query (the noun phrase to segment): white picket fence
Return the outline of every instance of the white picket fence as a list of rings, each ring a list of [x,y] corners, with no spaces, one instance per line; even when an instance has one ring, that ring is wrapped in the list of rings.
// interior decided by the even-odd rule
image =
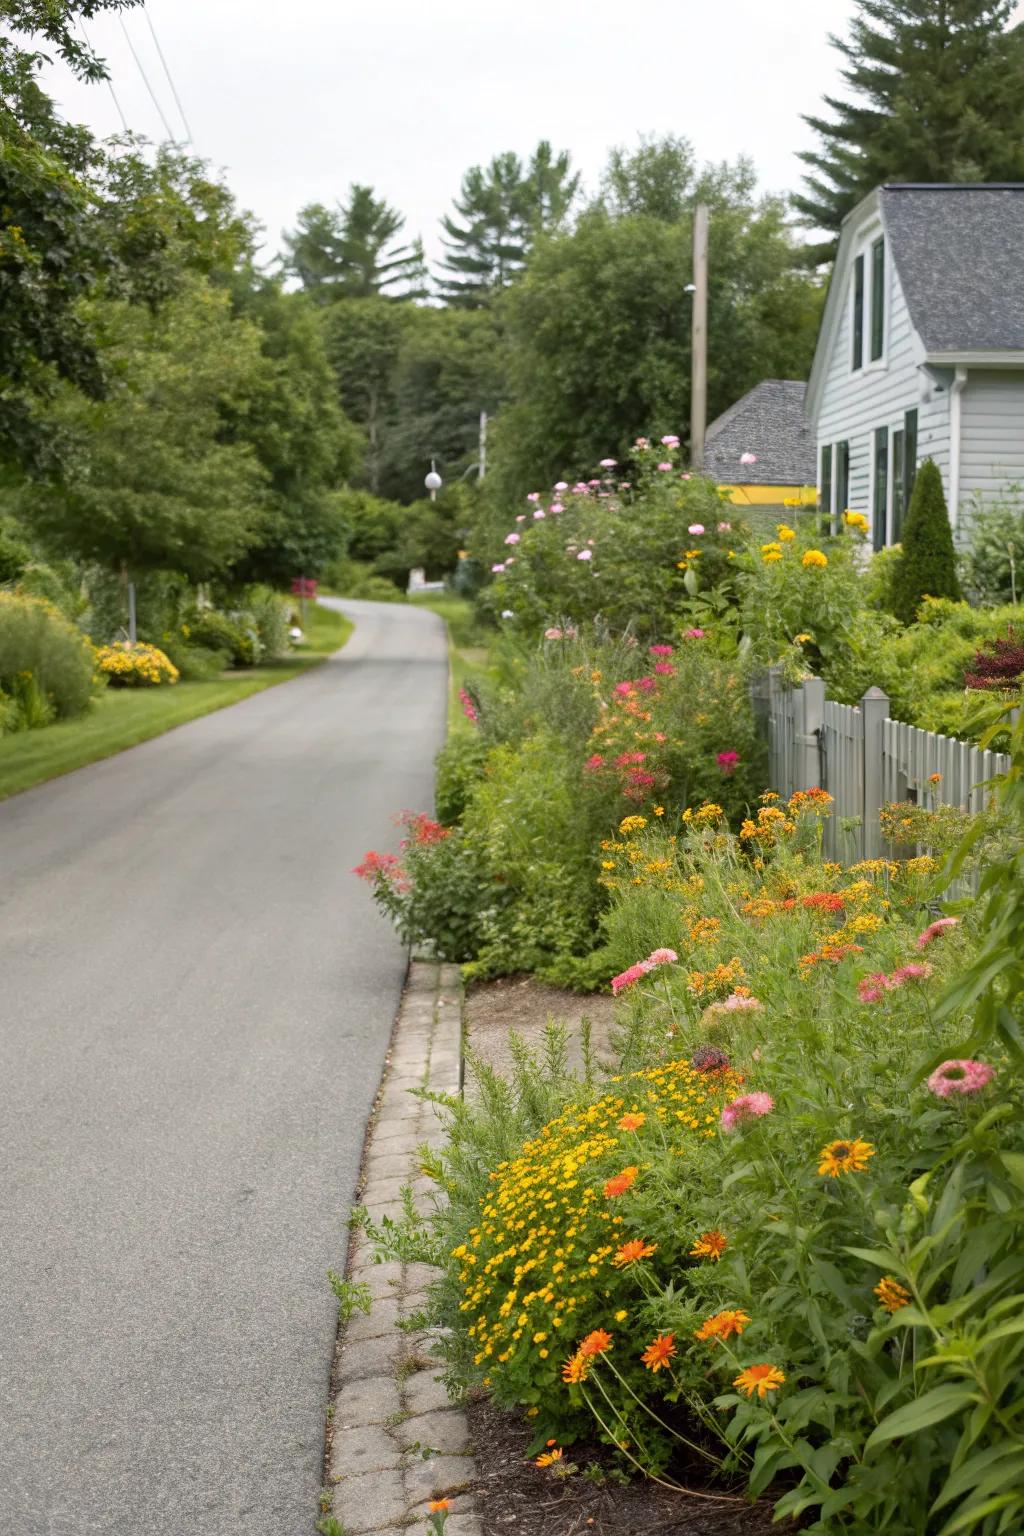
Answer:
[[[784,685],[776,668],[767,670],[753,687],[754,706],[769,748],[769,784],[786,798],[798,789],[825,788],[835,801],[824,829],[825,854],[845,862],[881,856],[887,850],[879,825],[879,811],[887,803],[908,801],[927,806],[951,805],[972,811],[983,810],[990,794],[989,781],[1008,770],[1011,762],[1006,754],[985,751],[941,734],[924,731],[889,718],[889,697],[879,688],[869,688],[857,706],[842,705],[826,698],[824,681],[812,677],[793,689]]]

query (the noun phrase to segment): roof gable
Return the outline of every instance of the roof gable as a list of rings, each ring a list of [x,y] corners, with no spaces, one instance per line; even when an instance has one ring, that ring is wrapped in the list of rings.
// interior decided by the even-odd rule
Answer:
[[[805,382],[792,380],[765,380],[757,385],[708,425],[705,440],[704,472],[721,482],[760,485],[800,486],[816,482],[815,442],[804,412]],[[756,455],[756,463],[741,466],[741,456],[748,452]]]

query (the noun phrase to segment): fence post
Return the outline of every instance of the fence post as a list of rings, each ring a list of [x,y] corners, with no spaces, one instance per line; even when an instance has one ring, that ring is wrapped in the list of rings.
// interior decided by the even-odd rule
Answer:
[[[884,764],[883,759],[883,742],[884,723],[889,717],[889,699],[887,694],[878,687],[870,687],[860,701],[863,735],[863,810],[862,814],[864,858],[878,858],[883,850],[879,814],[883,801]]]
[[[825,685],[821,678],[814,677],[803,680],[800,690],[799,733],[796,738],[797,751],[795,788],[804,790],[821,787],[821,739],[819,734],[824,725]]]

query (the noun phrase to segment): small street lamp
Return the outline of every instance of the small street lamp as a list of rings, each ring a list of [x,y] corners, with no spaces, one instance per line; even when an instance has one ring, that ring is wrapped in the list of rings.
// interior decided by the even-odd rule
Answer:
[[[441,476],[437,473],[435,462],[432,458],[431,463],[431,469],[425,478],[424,484],[430,495],[430,500],[435,501],[437,496],[437,492],[441,489],[443,483]]]

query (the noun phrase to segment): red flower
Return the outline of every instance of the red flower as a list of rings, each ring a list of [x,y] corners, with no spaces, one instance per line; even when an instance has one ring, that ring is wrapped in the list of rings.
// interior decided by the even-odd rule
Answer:
[[[716,759],[719,767],[725,775],[729,775],[733,773],[738,765],[740,760],[739,754],[734,751],[719,752]]]

